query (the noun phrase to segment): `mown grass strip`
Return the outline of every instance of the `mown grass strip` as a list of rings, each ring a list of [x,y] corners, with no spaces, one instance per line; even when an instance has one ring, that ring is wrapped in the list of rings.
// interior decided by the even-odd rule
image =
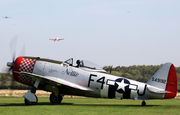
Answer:
[[[129,100],[123,99],[125,100],[111,99],[91,98],[64,98],[61,104],[56,105],[52,105],[49,101],[49,98],[44,97],[38,98],[38,104],[36,105],[30,106],[26,106],[24,103],[24,98],[20,97],[0,97],[0,115],[13,115],[42,115],[46,114],[47,115],[55,115],[59,114],[64,115],[94,115],[100,115],[98,114],[105,115],[115,115],[119,114],[144,115],[144,114],[151,115],[161,114],[164,115],[178,115],[180,111],[179,112],[180,106],[180,99],[160,100],[146,100],[147,106],[143,107],[142,108],[141,103],[142,101],[138,100],[134,101],[135,100]]]

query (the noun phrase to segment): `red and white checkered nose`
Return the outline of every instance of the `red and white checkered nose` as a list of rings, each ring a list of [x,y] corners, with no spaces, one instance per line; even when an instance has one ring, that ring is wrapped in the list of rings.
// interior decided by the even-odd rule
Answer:
[[[20,57],[18,57],[14,63],[13,70],[13,76],[14,80],[15,80],[24,84],[31,85],[31,78],[27,76],[23,75],[22,75],[16,72],[22,72],[20,71],[32,73],[33,71],[34,65],[36,60],[34,59],[30,59],[26,58],[23,56]]]

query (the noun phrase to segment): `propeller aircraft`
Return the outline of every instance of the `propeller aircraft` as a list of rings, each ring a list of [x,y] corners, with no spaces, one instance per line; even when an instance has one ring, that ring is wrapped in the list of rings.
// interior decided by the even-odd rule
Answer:
[[[175,68],[172,63],[166,63],[145,83],[137,81],[122,77],[116,76],[109,74],[99,66],[89,61],[83,60],[77,60],[76,63],[78,65],[73,65],[73,57],[65,61],[60,61],[49,59],[37,57],[21,56],[15,58],[15,52],[12,51],[13,55],[12,62],[7,62],[8,72],[12,71],[12,76],[14,80],[23,84],[28,85],[33,87],[24,95],[25,105],[34,105],[38,103],[38,99],[36,95],[36,90],[38,89],[46,91],[51,92],[49,99],[52,104],[56,104],[61,103],[64,95],[73,95],[90,97],[101,98],[108,98],[125,99],[142,100],[142,106],[145,106],[146,104],[145,100],[156,99],[170,99],[175,97],[177,93],[177,77]],[[17,39],[17,35],[10,43],[11,49],[15,49]]]
[[[54,42],[56,41],[65,40],[63,39],[64,38],[60,39],[56,37],[54,38],[56,39],[50,39],[48,40],[53,40]]]
[[[1,17],[7,19],[12,17],[4,16],[6,17]]]
[[[12,71],[13,77],[15,81],[28,85],[33,87],[24,95],[26,105],[33,105],[37,104],[38,100],[35,94],[37,89],[39,89],[47,91],[52,92],[49,98],[51,103],[56,104],[61,103],[64,95],[73,95],[90,97],[101,98],[110,98],[125,99],[142,100],[142,106],[145,106],[146,104],[145,100],[154,99],[170,99],[175,97],[177,92],[177,77],[175,68],[172,63],[166,63],[145,83],[144,83],[129,79],[108,74],[102,68],[95,64],[89,61],[83,60],[78,60],[76,66],[73,65],[73,57],[65,61],[60,61],[42,58],[38,57],[33,57],[21,56],[16,58],[13,62],[7,62],[7,66],[9,66]]]

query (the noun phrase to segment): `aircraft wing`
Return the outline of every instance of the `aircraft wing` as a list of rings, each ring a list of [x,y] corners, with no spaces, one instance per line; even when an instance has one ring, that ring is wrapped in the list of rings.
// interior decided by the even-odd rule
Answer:
[[[56,40],[54,39],[48,39],[51,40]]]
[[[56,83],[56,84],[61,86],[62,84],[64,86],[73,88],[85,91],[94,91],[91,89],[80,85],[70,82],[69,81],[54,77],[50,76],[44,76],[40,75],[27,72],[16,72],[18,73],[32,78],[37,79],[43,82],[52,82]]]
[[[65,40],[63,39],[58,39],[58,41],[61,40]]]

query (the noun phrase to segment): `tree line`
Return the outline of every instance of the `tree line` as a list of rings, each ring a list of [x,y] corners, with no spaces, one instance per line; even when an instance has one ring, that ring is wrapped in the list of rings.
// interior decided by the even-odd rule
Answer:
[[[113,66],[105,66],[102,68],[108,72],[106,73],[109,73],[113,75],[119,76],[127,78],[138,81],[146,83],[154,74],[163,64],[159,65],[135,65],[127,67],[123,66],[111,67]],[[178,81],[178,91],[180,91],[180,67],[175,67],[177,75]]]
[[[22,89],[20,90],[25,89],[30,89],[30,86],[25,85],[15,81],[14,80],[12,77],[12,74],[8,73],[0,73],[0,89]]]

